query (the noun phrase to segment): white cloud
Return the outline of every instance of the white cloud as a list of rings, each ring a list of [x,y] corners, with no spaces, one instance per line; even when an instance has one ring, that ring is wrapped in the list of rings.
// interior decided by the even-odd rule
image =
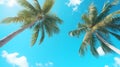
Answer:
[[[6,59],[8,63],[12,64],[13,66],[24,67],[29,67],[27,60],[25,56],[18,57],[16,57],[20,54],[16,52],[14,53],[9,54],[7,51],[2,51],[2,57]]]
[[[0,5],[5,5],[9,7],[15,7],[13,6],[17,5],[17,0],[0,0]]]
[[[114,64],[113,62],[111,66],[110,65],[106,65],[103,67],[110,67],[108,66],[112,67],[120,67],[120,57],[114,57]]]
[[[17,4],[16,0],[9,0],[7,3],[7,4],[9,7],[13,7],[14,5],[18,5]]]
[[[84,0],[69,0],[69,2],[67,4],[68,7],[72,7],[73,11],[77,11],[78,7],[83,1]]]
[[[106,67],[110,67],[107,65],[103,66]]]
[[[46,63],[36,63],[36,66],[39,67],[49,67],[53,66],[53,62],[50,62],[50,61]]]
[[[114,57],[115,62],[114,66],[116,67],[120,67],[120,58],[118,57]]]
[[[4,0],[0,0],[0,4],[4,4]]]
[[[105,53],[102,48],[103,47],[98,47],[97,50],[100,56],[104,56],[105,54]]]

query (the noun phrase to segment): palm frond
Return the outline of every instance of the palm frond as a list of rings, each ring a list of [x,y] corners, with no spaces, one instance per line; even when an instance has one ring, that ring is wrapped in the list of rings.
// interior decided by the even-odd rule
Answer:
[[[113,51],[100,40],[99,41],[100,43],[102,48],[105,53],[109,53]]]
[[[102,36],[109,39],[110,38],[109,31],[105,28],[102,28],[98,29],[98,30],[101,35]]]
[[[120,24],[120,16],[115,16],[117,17],[113,17],[111,22],[115,24]]]
[[[19,2],[22,7],[23,5],[23,7],[35,12],[36,12],[36,11],[33,5],[32,5],[26,0],[18,0],[18,4]]]
[[[94,4],[92,3],[89,7],[89,16],[88,14],[90,22],[93,24],[94,24],[97,16],[97,10]]]
[[[91,24],[91,23],[87,14],[83,14],[82,17],[82,18],[86,24]]]
[[[0,22],[5,23],[19,23],[24,21],[24,17],[8,17],[4,19]]]
[[[38,1],[39,0],[34,0],[34,5],[36,10],[41,13],[42,11],[41,7]]]
[[[73,30],[69,32],[70,37],[71,36],[75,36],[79,37],[81,33],[82,33],[86,31],[86,28],[78,28],[80,29]]]
[[[87,28],[88,24],[84,24],[78,23],[77,28]]]
[[[45,31],[43,25],[42,26],[41,31],[42,29],[41,34],[40,43],[39,43],[40,45],[43,41],[45,37]]]
[[[116,5],[114,0],[112,3],[108,2],[105,3],[101,12],[97,18],[96,21],[96,23],[101,21],[103,19],[108,15],[108,13],[113,6],[117,5],[117,2]],[[113,5],[113,3],[114,3],[114,4]]]
[[[83,24],[79,23],[78,22],[77,29],[70,31],[69,34],[71,36],[75,36],[79,37],[80,34],[84,32],[88,31],[87,24]]]
[[[63,21],[55,14],[54,14],[50,13],[52,14],[47,14],[45,17],[45,19],[49,20],[49,21],[61,24]]]
[[[104,20],[108,22],[105,22],[108,23],[111,21],[112,21],[113,17],[120,14],[120,10],[116,11],[106,16]]]
[[[114,32],[120,32],[120,24],[111,24],[113,23],[109,24],[105,27]]]
[[[92,35],[89,40],[90,41],[89,45],[90,43],[90,49],[93,55],[97,57],[99,55],[97,51],[95,45],[96,47],[96,41],[97,43],[96,38],[94,35]]]
[[[34,45],[37,40],[39,33],[39,31],[40,25],[36,25],[36,27],[35,27],[33,32],[34,32],[32,35],[32,37],[31,46],[35,46]]]
[[[107,32],[103,32],[99,31],[97,33],[107,42],[112,43],[111,38],[109,32],[110,31],[106,29]]]
[[[110,43],[108,40],[109,40],[109,38],[105,38],[102,34],[98,33],[96,34],[98,34],[97,37],[103,50],[106,54],[107,53],[112,52],[112,49],[107,46],[106,43],[104,43],[102,39],[104,39],[105,40]],[[102,38],[101,40],[100,37]],[[98,37],[98,35],[99,35],[99,36]]]
[[[83,42],[82,43],[79,49],[80,56],[81,54],[83,56],[85,54],[85,50],[87,50],[87,43]]]
[[[19,11],[18,16],[23,16],[21,17],[27,18],[31,17],[36,16],[35,12],[29,10],[23,9],[25,10]]]
[[[87,45],[89,44],[90,36],[91,38],[92,34],[91,32],[87,32],[84,37],[84,38],[80,47],[79,52],[81,55],[84,55],[85,51],[86,48],[87,50]]]
[[[100,22],[99,21],[99,25],[97,26],[104,27],[109,24],[112,23],[113,19],[113,17],[120,14],[120,10],[119,10],[117,11],[116,11],[108,15]]]
[[[46,21],[48,20],[44,21],[45,29],[48,35],[48,36],[52,36],[54,33],[58,33],[59,32],[59,28],[58,28],[57,24],[54,23],[56,22]]]
[[[117,34],[112,32],[108,32],[111,34],[119,40],[120,40],[120,35]]]
[[[45,29],[48,34],[48,36],[52,36],[54,33],[58,33],[59,32],[58,23],[61,24],[62,22],[62,20],[54,14],[47,14],[45,17],[45,18],[42,23],[45,25]]]
[[[43,10],[42,8],[43,12],[44,14],[45,12],[45,14],[49,12],[54,4],[54,0],[45,0],[45,2],[43,6]]]

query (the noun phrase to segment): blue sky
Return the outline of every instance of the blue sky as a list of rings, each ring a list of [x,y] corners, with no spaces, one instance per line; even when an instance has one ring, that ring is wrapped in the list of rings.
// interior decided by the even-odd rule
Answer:
[[[62,25],[59,25],[61,30],[59,34],[57,34],[50,38],[47,36],[46,36],[44,41],[41,45],[37,45],[39,44],[39,40],[33,47],[30,47],[31,36],[32,34],[32,30],[28,29],[21,33],[11,40],[11,41],[1,48],[0,49],[0,67],[120,67],[120,56],[116,54],[110,54],[104,55],[104,53],[100,50],[98,50],[102,52],[100,54],[101,56],[97,58],[90,54],[89,48],[84,57],[82,57],[80,56],[78,52],[80,45],[82,41],[83,36],[79,37],[81,38],[70,37],[68,34],[68,32],[76,28],[76,24],[77,26],[78,22],[82,22],[81,17],[82,13],[88,12],[87,11],[88,7],[90,3],[94,2],[97,7],[99,12],[103,5],[105,1],[106,0],[56,0],[55,4],[51,12],[53,12],[55,13],[64,21]],[[16,0],[0,0],[0,21],[6,17],[12,16],[16,16],[17,12],[23,8],[17,4]],[[0,39],[1,39],[5,36],[10,34],[10,33],[15,31],[20,28],[21,24],[10,24],[4,25],[6,24],[0,24]],[[120,47],[118,44],[120,44],[120,42],[113,38],[114,43],[115,41],[115,47],[116,45],[119,49]],[[42,5],[44,1],[45,0],[39,0],[40,4]],[[111,11],[118,10],[119,5]],[[28,1],[32,3],[32,0],[28,0]]]

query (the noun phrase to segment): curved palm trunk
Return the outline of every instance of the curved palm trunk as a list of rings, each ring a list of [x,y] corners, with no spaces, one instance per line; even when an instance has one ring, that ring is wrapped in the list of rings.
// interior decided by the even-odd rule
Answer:
[[[4,45],[17,35],[26,29],[33,25],[38,19],[37,17],[36,20],[28,25],[25,26],[12,33],[5,37],[1,40],[0,41],[0,47],[4,46]]]
[[[113,46],[106,41],[97,33],[96,32],[97,37],[107,46],[115,52],[120,55],[120,50],[117,48]]]

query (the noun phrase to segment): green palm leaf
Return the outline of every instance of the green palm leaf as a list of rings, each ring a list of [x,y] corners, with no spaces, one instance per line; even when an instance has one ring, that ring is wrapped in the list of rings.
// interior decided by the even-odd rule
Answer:
[[[86,24],[91,24],[91,23],[87,14],[83,14],[82,17],[82,18]]]
[[[34,29],[34,34],[33,32],[32,37],[31,46],[35,46],[34,45],[37,40],[39,33],[39,31],[40,25],[37,25]]]
[[[102,11],[97,18],[96,23],[99,22],[107,16],[109,12],[112,7],[118,4],[117,1],[117,0],[116,1],[114,0],[112,3],[108,2],[105,3],[103,7]]]
[[[87,46],[89,43],[89,39],[90,39],[92,35],[91,32],[87,32],[85,35],[85,36],[80,47],[79,52],[81,55],[84,55],[85,51],[86,48],[87,50]]]
[[[88,14],[89,18],[89,19],[92,24],[96,23],[95,22],[95,20],[97,16],[97,10],[94,4],[92,3],[89,7],[89,13],[88,11],[89,15]]]
[[[42,34],[41,32],[40,44],[42,43],[45,37],[45,31],[43,25],[42,27],[42,32],[41,30]]]
[[[113,51],[101,41],[99,40],[102,48],[105,53],[109,53]]]
[[[79,49],[80,56],[81,54],[83,56],[85,54],[85,50],[87,50],[87,43],[83,42],[82,43]]]
[[[19,11],[18,16],[21,16],[25,18],[29,18],[30,16],[30,18],[34,16],[36,16],[35,12],[28,10],[24,9],[24,10]]]
[[[41,7],[38,1],[39,0],[34,0],[35,9],[39,12],[41,13],[42,11]]]
[[[108,32],[111,34],[119,40],[120,40],[120,35],[117,34],[112,32]]]
[[[43,6],[43,9],[42,9],[45,14],[49,12],[51,9],[54,3],[54,0],[45,0],[45,2]]]
[[[4,23],[16,23],[23,22],[24,21],[24,17],[8,17],[6,18],[0,22]]]
[[[96,49],[96,38],[93,34],[89,40],[90,41],[89,45],[90,43],[90,49],[93,55],[97,57],[99,55]]]

